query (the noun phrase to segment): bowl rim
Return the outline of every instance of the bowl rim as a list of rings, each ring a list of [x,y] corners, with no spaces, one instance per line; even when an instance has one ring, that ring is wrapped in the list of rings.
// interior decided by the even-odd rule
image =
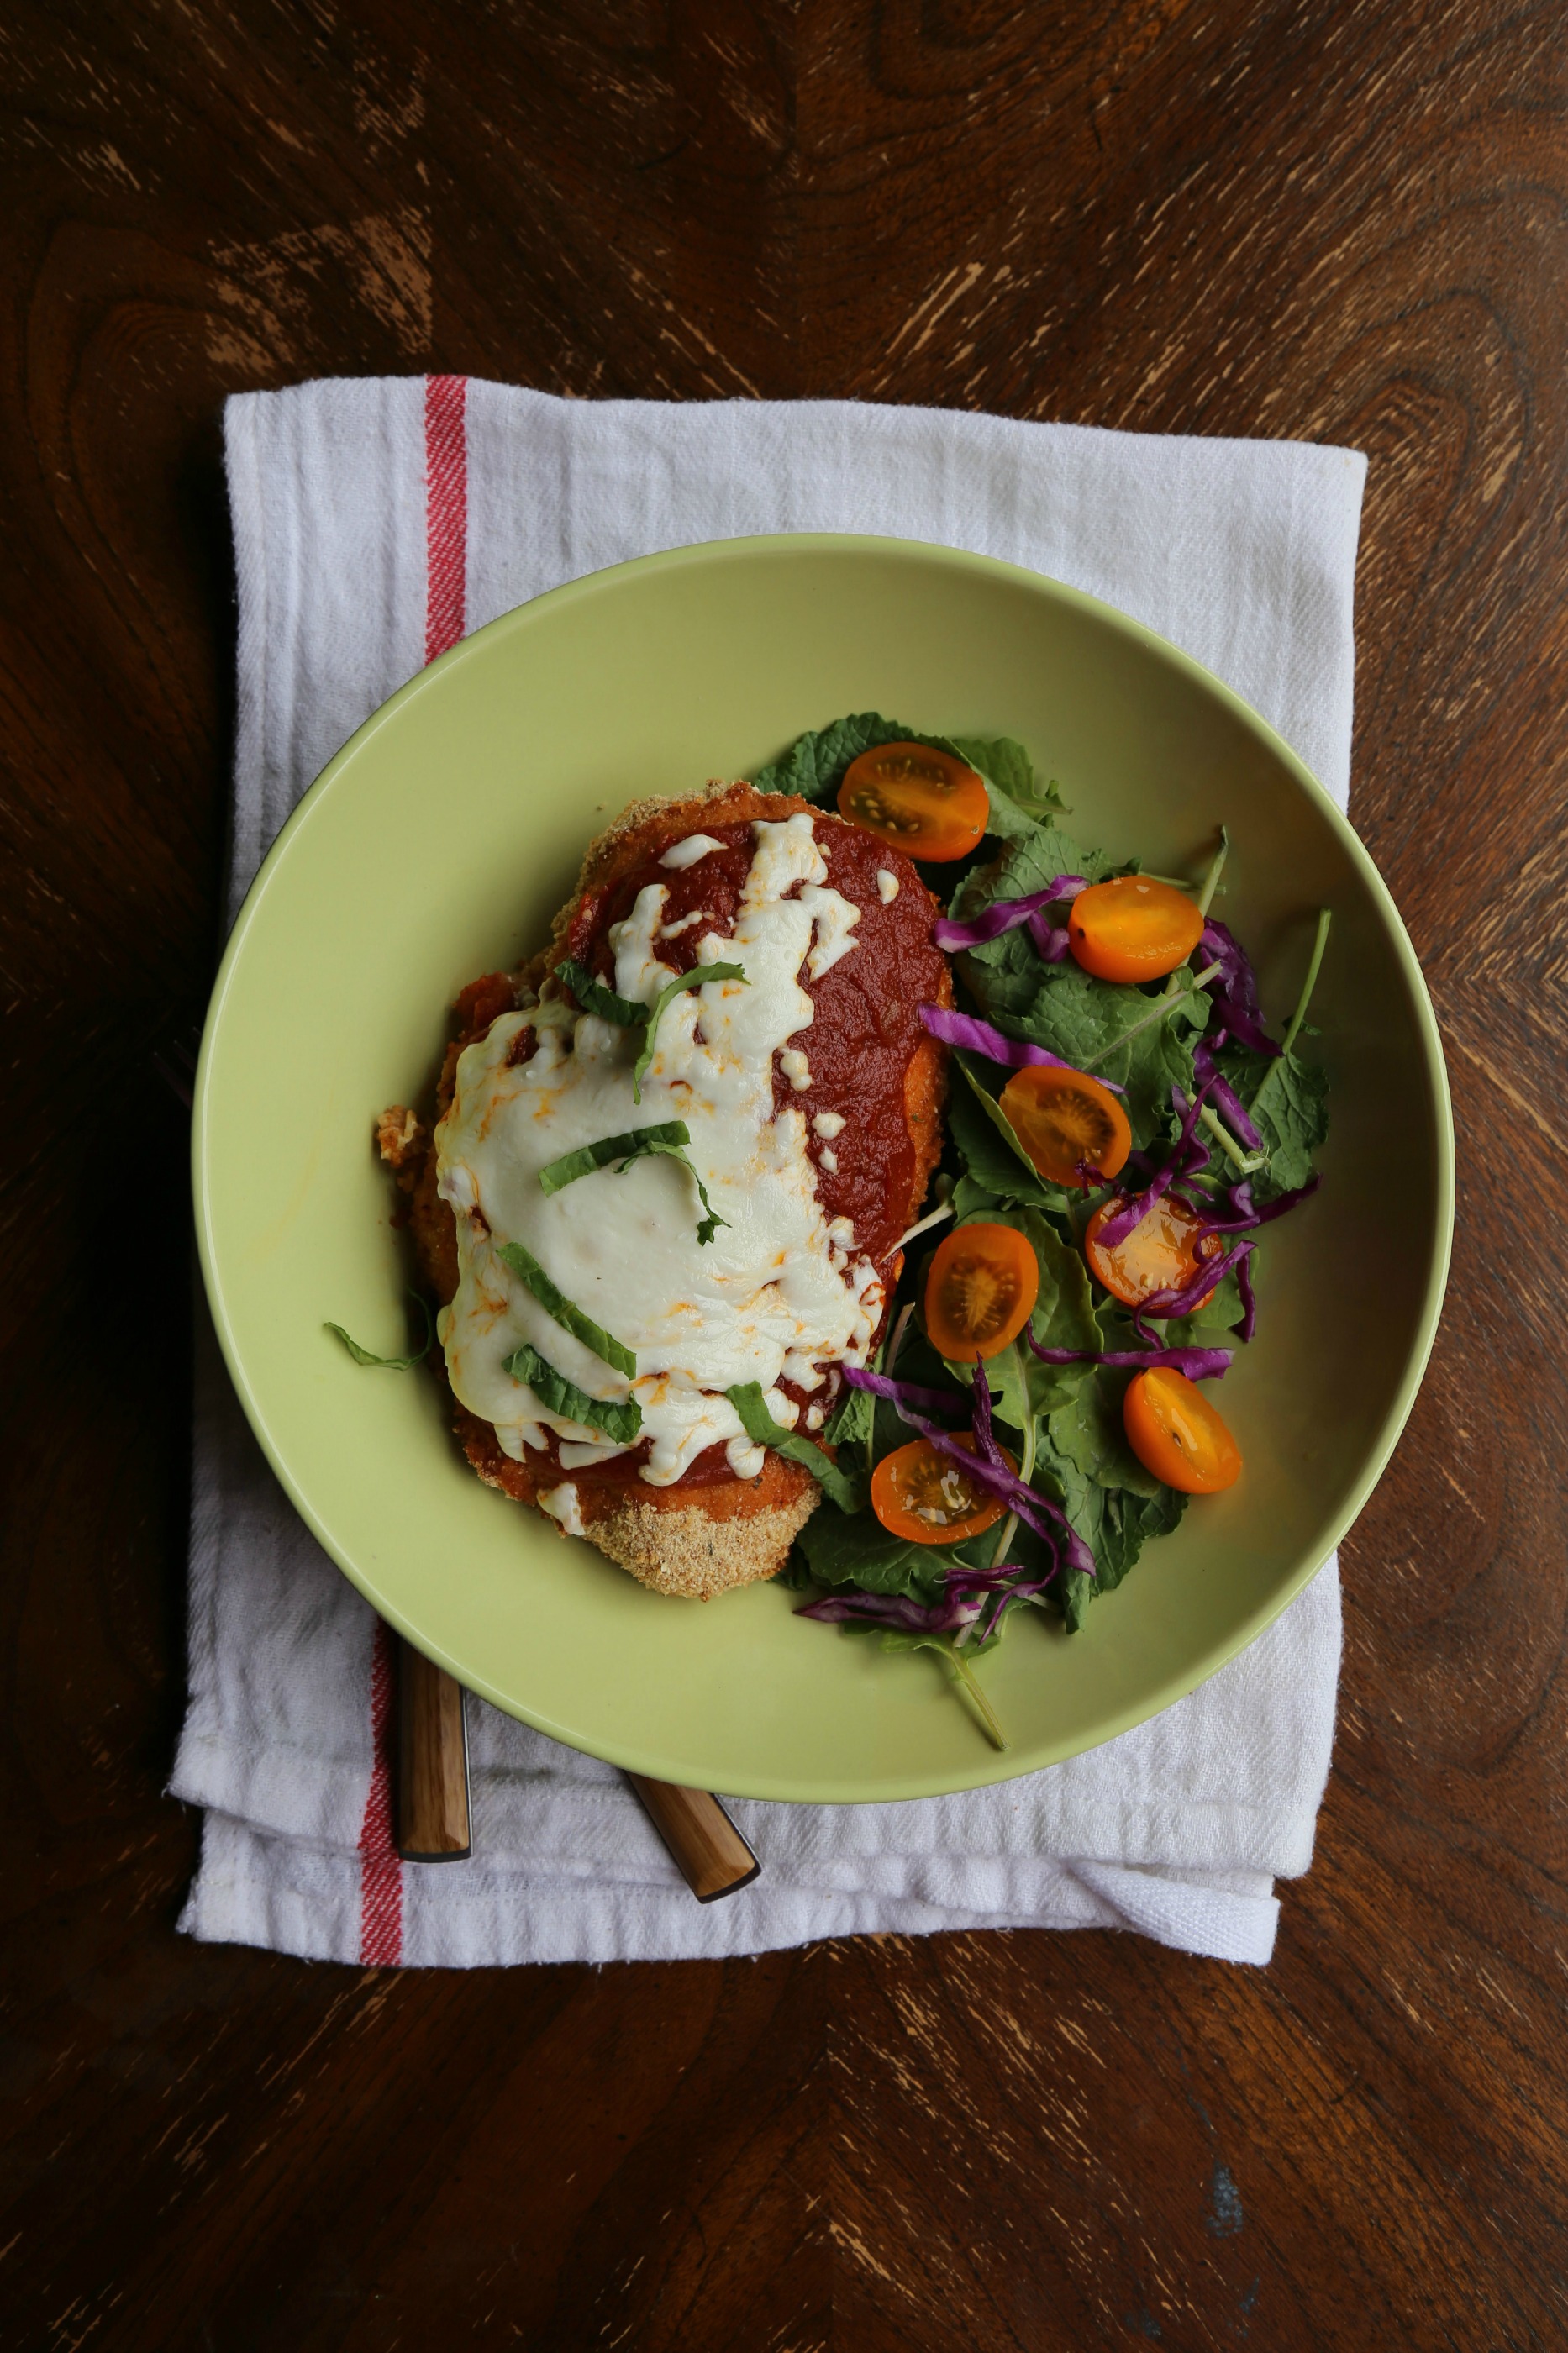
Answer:
[[[659,551],[584,574],[498,615],[414,675],[368,715],[322,768],[279,829],[247,891],[224,948],[205,1018],[193,1100],[191,1164],[197,1252],[205,1294],[223,1358],[248,1423],[286,1495],[322,1549],[389,1626],[468,1689],[521,1722],[630,1772],[668,1780],[670,1761],[623,1742],[585,1747],[552,1719],[497,1688],[406,1619],[324,1526],[272,1437],[227,1312],[208,1186],[211,1074],[221,1050],[224,1011],[247,941],[276,879],[338,777],[411,699],[476,655],[482,642],[526,626],[538,612],[586,601],[629,575],[650,576],[761,557],[881,554],[1019,586],[1098,619],[1211,695],[1285,766],[1357,871],[1394,949],[1415,1013],[1432,1114],[1435,1227],[1424,1289],[1403,1374],[1356,1481],[1331,1522],[1329,1539],[1316,1558],[1303,1557],[1267,1600],[1191,1661],[1108,1716],[1093,1740],[1036,1744],[1025,1760],[993,1754],[970,1775],[902,1773],[840,1795],[773,1775],[730,1777],[722,1784],[730,1795],[787,1802],[849,1804],[945,1795],[1004,1783],[1105,1744],[1156,1715],[1203,1684],[1266,1630],[1310,1583],[1365,1507],[1403,1434],[1429,1361],[1441,1315],[1451,1257],[1455,1212],[1456,1159],[1451,1096],[1438,1025],[1420,963],[1394,899],[1345,813],[1277,728],[1224,681],[1171,640],[1105,600],[1029,567],[938,543],[880,534],[819,533],[748,534]]]

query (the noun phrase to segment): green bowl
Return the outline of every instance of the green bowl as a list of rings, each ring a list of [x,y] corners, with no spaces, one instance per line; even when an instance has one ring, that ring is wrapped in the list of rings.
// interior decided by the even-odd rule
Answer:
[[[210,1306],[240,1398],[280,1482],[322,1546],[384,1619],[484,1698],[563,1742],[657,1778],[760,1798],[847,1802],[931,1795],[1005,1779],[1103,1742],[1191,1691],[1261,1631],[1309,1579],[1364,1504],[1411,1408],[1439,1314],[1453,1214],[1452,1124],[1437,1031],[1415,955],[1387,892],[1347,822],[1286,744],[1227,689],[1165,641],[1090,597],[1005,564],[912,543],[815,535],[733,541],[645,558],[549,593],[475,634],[392,698],[333,759],[281,833],[245,903],[218,976],[204,1037],[193,1137],[198,1233]],[[388,1103],[427,1097],[458,988],[535,950],[573,885],[583,846],[628,798],[751,773],[806,727],[873,707],[928,731],[1018,736],[1063,789],[1077,836],[1163,872],[1193,871],[1223,820],[1234,841],[1222,911],[1258,960],[1265,1005],[1278,1016],[1294,999],[1320,905],[1336,923],[1312,1012],[1335,1086],[1322,1192],[1269,1238],[1258,1339],[1227,1379],[1225,1405],[1247,1467],[1230,1493],[1199,1502],[1073,1635],[1029,1612],[980,1671],[1014,1745],[994,1753],[929,1655],[896,1655],[795,1616],[786,1589],[754,1586],[705,1605],[664,1599],[478,1482],[456,1450],[432,1379],[357,1368],[322,1324],[332,1318],[377,1351],[402,1351],[407,1256],[372,1145],[372,1117]]]

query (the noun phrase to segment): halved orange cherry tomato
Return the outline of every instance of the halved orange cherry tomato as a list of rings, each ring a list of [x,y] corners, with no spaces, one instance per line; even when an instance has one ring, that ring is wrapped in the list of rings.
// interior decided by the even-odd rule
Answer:
[[[1151,1474],[1183,1493],[1203,1494],[1222,1492],[1235,1483],[1242,1470],[1242,1456],[1225,1420],[1194,1384],[1174,1369],[1158,1368],[1135,1375],[1126,1392],[1123,1404],[1124,1430],[1133,1451]]]
[[[978,846],[990,819],[986,786],[978,774],[950,754],[914,743],[893,743],[868,749],[851,763],[839,787],[838,812],[850,822],[920,861],[944,862],[960,859]]]
[[[976,1222],[963,1225],[949,1235],[936,1250],[927,1278],[923,1305],[927,1334],[933,1346],[950,1361],[969,1364],[993,1356],[1016,1337],[1032,1314],[1038,1290],[1038,1264],[1033,1246],[1016,1229],[994,1223]]]
[[[1224,1254],[1224,1240],[1205,1227],[1197,1212],[1182,1199],[1167,1193],[1150,1209],[1124,1240],[1108,1248],[1099,1239],[1104,1225],[1125,1205],[1114,1200],[1107,1201],[1090,1216],[1084,1236],[1084,1250],[1091,1271],[1110,1295],[1131,1307],[1163,1291],[1186,1285],[1198,1274],[1205,1260]],[[1214,1294],[1210,1293],[1186,1312],[1193,1313]]]
[[[1005,1505],[966,1476],[962,1467],[922,1438],[904,1446],[879,1463],[872,1477],[871,1502],[876,1517],[890,1533],[921,1545],[952,1544],[979,1535],[993,1525],[1002,1515]],[[965,1435],[956,1441],[967,1451],[973,1451],[973,1440]]]
[[[1014,1075],[1001,1092],[1000,1105],[1033,1165],[1048,1180],[1069,1187],[1086,1182],[1079,1175],[1079,1163],[1087,1163],[1106,1177],[1114,1176],[1125,1164],[1133,1142],[1128,1118],[1117,1097],[1089,1074],[1046,1066],[1030,1066]]]
[[[1194,902],[1171,885],[1133,874],[1086,888],[1074,901],[1068,917],[1068,945],[1079,965],[1095,977],[1120,983],[1145,982],[1168,975],[1184,963],[1202,937],[1205,919]]]

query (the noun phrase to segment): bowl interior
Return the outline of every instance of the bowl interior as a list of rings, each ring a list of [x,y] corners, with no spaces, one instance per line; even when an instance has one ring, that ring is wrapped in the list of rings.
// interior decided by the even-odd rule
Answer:
[[[1417,965],[1384,889],[1344,820],[1264,723],[1184,657],[1095,601],[998,563],[898,542],[792,539],[726,543],[625,565],[538,599],[477,634],[392,699],[335,758],[277,843],[243,911],[216,988],[202,1058],[195,1144],[199,1237],[218,1333],[248,1415],[279,1476],[321,1542],[382,1614],[482,1695],[560,1739],[653,1776],[740,1795],[845,1800],[931,1794],[997,1780],[1095,1745],[1194,1687],[1265,1626],[1321,1563],[1366,1498],[1407,1412],[1436,1321],[1451,1215],[1451,1139],[1440,1052]],[[331,1317],[378,1350],[401,1345],[405,1255],[370,1132],[381,1107],[427,1096],[457,989],[536,948],[571,887],[584,843],[626,799],[751,772],[808,725],[872,707],[929,730],[1017,735],[1062,787],[1076,835],[1164,872],[1190,871],[1223,820],[1234,841],[1222,913],[1252,949],[1271,1013],[1293,1001],[1320,905],[1333,907],[1336,928],[1312,1014],[1335,1088],[1322,1193],[1271,1236],[1260,1289],[1260,1335],[1226,1384],[1247,1471],[1230,1494],[1199,1503],[1072,1637],[1029,1612],[984,1671],[1014,1746],[997,1757],[924,1654],[901,1658],[792,1616],[792,1595],[762,1586],[704,1606],[666,1601],[478,1482],[458,1455],[429,1380],[358,1369],[321,1326]]]

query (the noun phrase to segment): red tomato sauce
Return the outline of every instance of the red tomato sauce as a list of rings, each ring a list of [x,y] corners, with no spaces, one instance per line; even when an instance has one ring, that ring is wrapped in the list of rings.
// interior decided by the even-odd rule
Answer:
[[[814,982],[802,967],[799,983],[814,999],[815,1019],[788,1043],[806,1054],[811,1083],[798,1092],[774,1064],[774,1110],[794,1106],[804,1113],[824,1217],[853,1220],[858,1251],[878,1259],[902,1232],[916,1163],[906,1115],[904,1076],[924,1034],[918,1009],[941,991],[944,959],[931,937],[939,909],[910,860],[862,831],[820,813],[814,827],[831,887],[861,910],[853,948]],[[606,935],[649,884],[664,885],[666,927],[699,909],[710,919],[657,944],[660,959],[680,973],[696,965],[698,943],[709,934],[730,937],[755,848],[750,822],[719,827],[711,836],[723,846],[683,871],[662,868],[658,860],[666,841],[640,866],[580,908],[568,952],[612,987],[614,961]],[[847,1124],[832,1139],[817,1136],[813,1118],[823,1113],[841,1114]],[[879,870],[893,873],[900,887],[884,906],[877,881]],[[825,1149],[838,1165],[823,1165]]]
[[[925,1035],[917,1009],[941,994],[945,962],[931,934],[940,909],[910,860],[844,821],[819,812],[814,828],[831,887],[861,910],[853,948],[815,981],[803,965],[799,984],[812,997],[816,1018],[788,1042],[806,1054],[811,1082],[798,1092],[774,1064],[774,1112],[793,1107],[803,1113],[824,1217],[853,1220],[856,1251],[879,1260],[902,1233],[916,1166],[906,1112],[905,1074]],[[691,830],[672,831],[642,863],[605,889],[584,897],[569,933],[564,952],[613,987],[614,958],[607,934],[650,883],[665,888],[664,926],[700,909],[709,920],[658,943],[659,959],[679,974],[694,966],[700,939],[731,936],[755,847],[752,822],[714,827],[720,848],[683,871],[662,867],[661,852]],[[545,1450],[527,1449],[527,1467],[543,1488],[555,1477],[587,1484],[635,1485],[650,1450],[647,1440],[622,1454],[576,1472],[561,1468],[558,1434],[547,1430]],[[704,1449],[675,1484],[682,1490],[731,1479],[724,1447]],[[832,1373],[820,1389],[809,1393],[784,1380],[779,1388],[801,1406],[801,1430],[809,1404],[832,1407],[841,1385]],[[460,1016],[473,997],[473,1034],[482,1034],[493,1017],[480,982],[459,999]],[[841,1114],[845,1126],[832,1138],[819,1137],[812,1122],[822,1113]],[[899,892],[884,905],[877,880],[879,871],[894,874]]]

